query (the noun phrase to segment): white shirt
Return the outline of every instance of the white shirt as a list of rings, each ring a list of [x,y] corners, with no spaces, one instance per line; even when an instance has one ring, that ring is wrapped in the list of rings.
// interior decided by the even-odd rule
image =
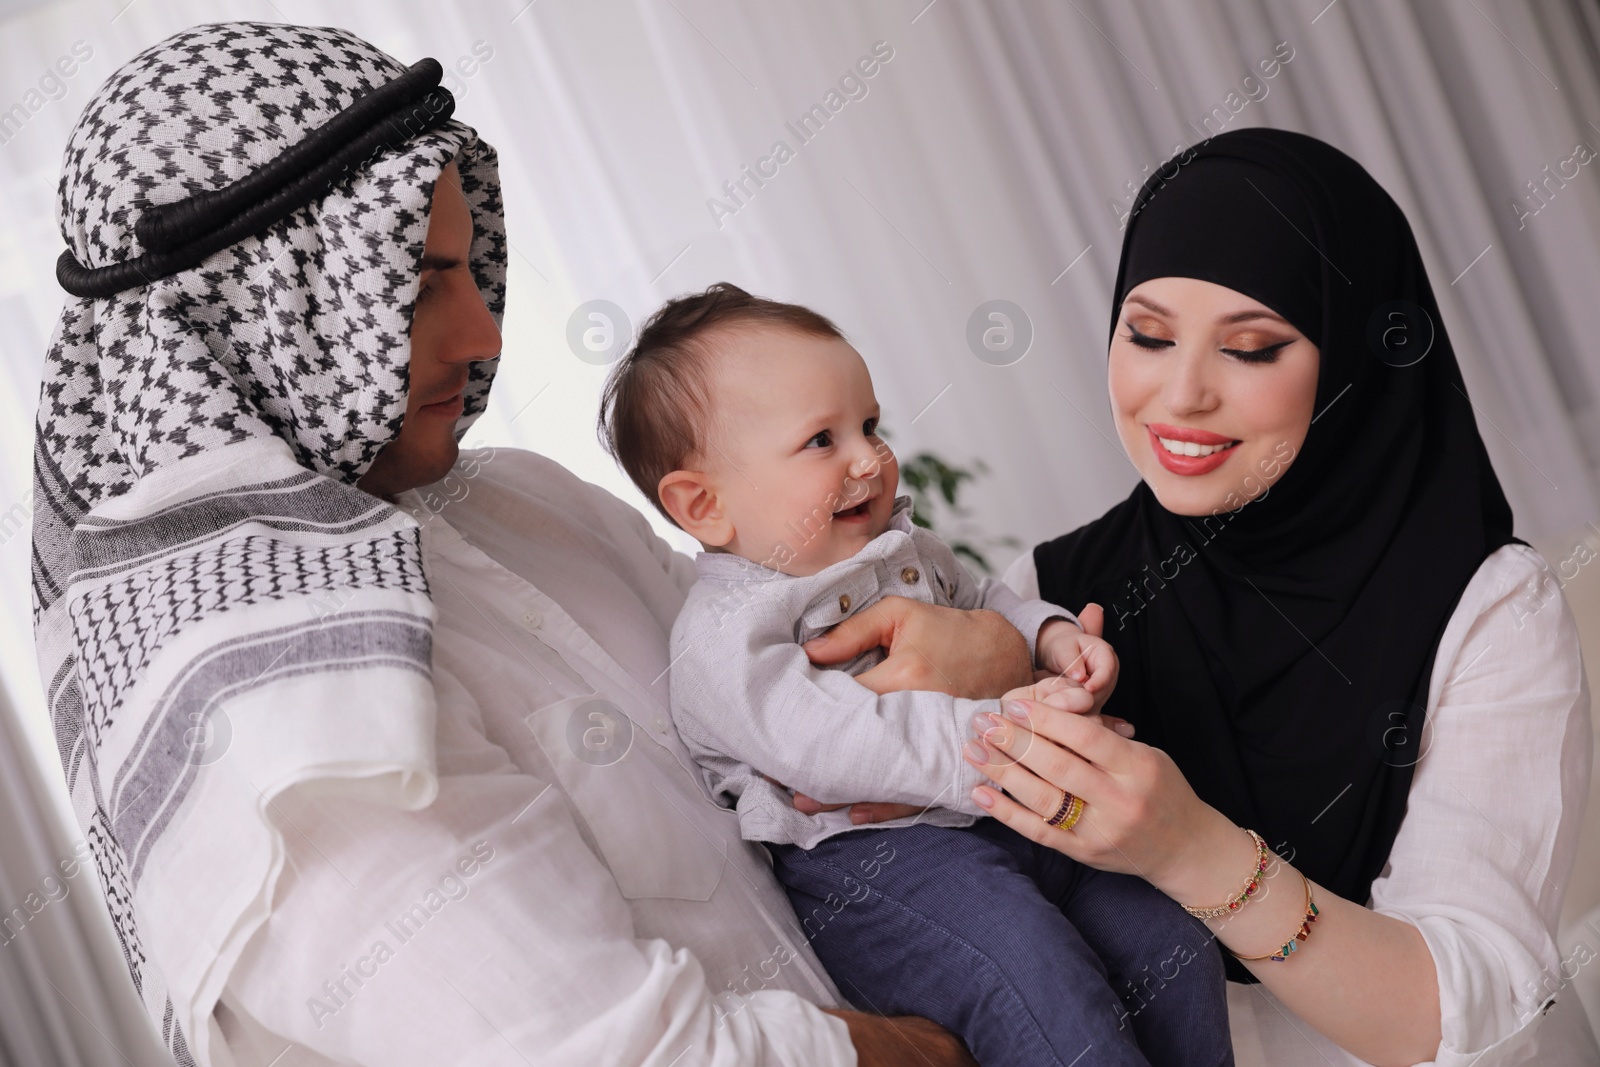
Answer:
[[[1401,829],[1365,906],[1418,927],[1436,963],[1442,1019],[1442,1043],[1431,1063],[1440,1067],[1506,1067],[1513,1064],[1566,1067],[1600,1064],[1600,1055],[1575,992],[1564,981],[1555,937],[1589,786],[1592,755],[1588,692],[1575,623],[1546,562],[1529,547],[1508,544],[1489,556],[1469,582],[1441,638],[1431,680],[1422,755],[1416,767]],[[1238,1067],[1356,1067],[1365,1063],[1313,1029],[1261,985],[1228,984],[1230,1019]],[[1039,596],[1033,555],[1027,552],[1004,575],[1021,597]],[[1547,1016],[1539,1009],[1555,996]]]
[[[637,511],[543,457],[516,450],[466,452],[447,480],[398,500],[422,525],[423,552],[436,609],[433,668],[437,700],[437,801],[415,812],[301,790],[271,807],[288,857],[266,922],[230,973],[215,1015],[219,1064],[284,1067],[338,1063],[405,1065],[763,1065],[849,1067],[857,1061],[844,1023],[817,1008],[844,1004],[807,944],[762,848],[742,841],[736,814],[715,804],[668,720],[669,629],[695,576],[693,564],[657,538]]]

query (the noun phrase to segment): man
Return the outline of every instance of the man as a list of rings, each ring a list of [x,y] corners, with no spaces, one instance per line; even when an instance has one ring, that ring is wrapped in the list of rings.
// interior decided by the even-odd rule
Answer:
[[[667,634],[694,571],[629,507],[535,454],[493,449],[457,457],[457,441],[484,406],[500,345],[506,248],[493,150],[449,115],[436,64],[406,69],[342,30],[226,23],[182,32],[130,61],[90,101],[69,144],[62,190],[63,284],[72,293],[47,360],[36,451],[35,597],[40,657],[66,775],[136,984],[176,1061],[215,1064],[970,1063],[959,1043],[929,1022],[850,1012],[805,943],[825,913],[797,922],[758,849],[709,797],[667,718]],[[1001,619],[899,607],[884,612],[911,652],[891,653],[873,684],[996,692],[1030,675],[1025,643]]]

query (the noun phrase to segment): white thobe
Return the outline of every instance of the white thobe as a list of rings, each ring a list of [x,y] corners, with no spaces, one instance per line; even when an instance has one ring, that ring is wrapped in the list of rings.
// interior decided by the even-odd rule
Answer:
[[[812,953],[760,846],[742,841],[736,814],[715,804],[669,722],[667,648],[672,623],[695,576],[693,564],[654,535],[641,513],[541,456],[512,449],[465,453],[451,479],[397,501],[421,522],[424,557],[437,613],[433,665],[437,702],[437,800],[416,812],[360,800],[342,783],[335,799],[303,786],[271,806],[289,861],[275,889],[271,914],[229,976],[214,1017],[225,1056],[241,1067],[350,1063],[382,1065],[741,1065],[824,1067],[857,1062],[843,1022],[817,1008],[844,1004]]]

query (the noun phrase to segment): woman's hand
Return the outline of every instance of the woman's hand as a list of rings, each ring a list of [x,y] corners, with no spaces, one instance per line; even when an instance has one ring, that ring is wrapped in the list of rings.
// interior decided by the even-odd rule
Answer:
[[[1124,738],[1133,738],[1135,730],[1132,724],[1116,716],[1105,715],[1096,710],[1104,704],[1101,698],[1077,680],[1046,671],[1038,671],[1035,676],[1034,684],[1009,691],[1001,699],[1002,707],[1008,701],[1035,701],[1080,716],[1086,720],[1111,729]]]
[[[1022,835],[1099,869],[1139,875],[1180,901],[1209,901],[1225,896],[1248,857],[1233,865],[1209,863],[1220,847],[1227,856],[1249,842],[1220,812],[1201,802],[1167,753],[1121,735],[1091,717],[1058,707],[1059,694],[1046,694],[1046,699],[1009,699],[1003,702],[1005,716],[980,715],[973,721],[982,738],[968,743],[966,758],[1000,788],[981,784],[973,790],[973,800]],[[1044,820],[1058,810],[1064,790],[1081,797],[1086,804],[1073,830],[1048,827]],[[1210,884],[1216,868],[1230,871],[1221,885]]]
[[[973,799],[1022,835],[1096,868],[1141,876],[1178,902],[1207,907],[1229,899],[1256,862],[1256,846],[1238,826],[1199,799],[1166,753],[1129,739],[1042,700],[1006,701],[1006,716],[977,723],[986,739],[969,743],[969,760],[1012,796],[986,785],[974,788]],[[1318,906],[1317,932],[1286,967],[1259,960],[1245,964],[1275,995],[1310,1024],[1366,1062],[1410,1064],[1433,1058],[1440,1042],[1439,994],[1433,956],[1417,928],[1405,920],[1375,912],[1302,879],[1297,871],[1270,853],[1266,877],[1249,906],[1205,923],[1226,949],[1251,957],[1274,951],[1305,916],[1303,887],[1310,886]],[[1045,821],[1060,806],[1064,789],[1086,802],[1072,830],[1049,827]]]
[[[1037,700],[1114,730],[1123,737],[1133,737],[1134,726],[1117,717],[1103,715],[1093,712],[1097,702],[1093,696],[1074,681],[1048,672],[1039,672],[1035,684],[1009,691],[1005,699]],[[881,802],[868,802],[823,804],[803,794],[795,793],[792,806],[804,814],[811,815],[849,807],[851,823],[858,825],[874,824],[917,814],[926,809],[915,805]]]
[[[993,698],[1013,688],[1031,683],[1033,669],[1027,640],[1002,616],[990,610],[963,610],[924,603],[904,597],[886,597],[803,646],[812,662],[820,667],[841,664],[868,649],[884,647],[888,658],[856,677],[857,681],[879,694],[904,690],[928,690],[974,699]]]

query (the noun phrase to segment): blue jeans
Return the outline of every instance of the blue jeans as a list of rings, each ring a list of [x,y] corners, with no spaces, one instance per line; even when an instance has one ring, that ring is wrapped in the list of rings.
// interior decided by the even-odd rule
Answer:
[[[1232,1067],[1222,955],[1208,929],[1141,878],[1096,870],[1022,837],[992,818],[968,828],[916,826],[847,831],[806,850],[790,845],[769,845],[776,869],[815,951],[846,997],[861,1009],[884,1015],[920,1015],[962,1037],[982,1067]]]

